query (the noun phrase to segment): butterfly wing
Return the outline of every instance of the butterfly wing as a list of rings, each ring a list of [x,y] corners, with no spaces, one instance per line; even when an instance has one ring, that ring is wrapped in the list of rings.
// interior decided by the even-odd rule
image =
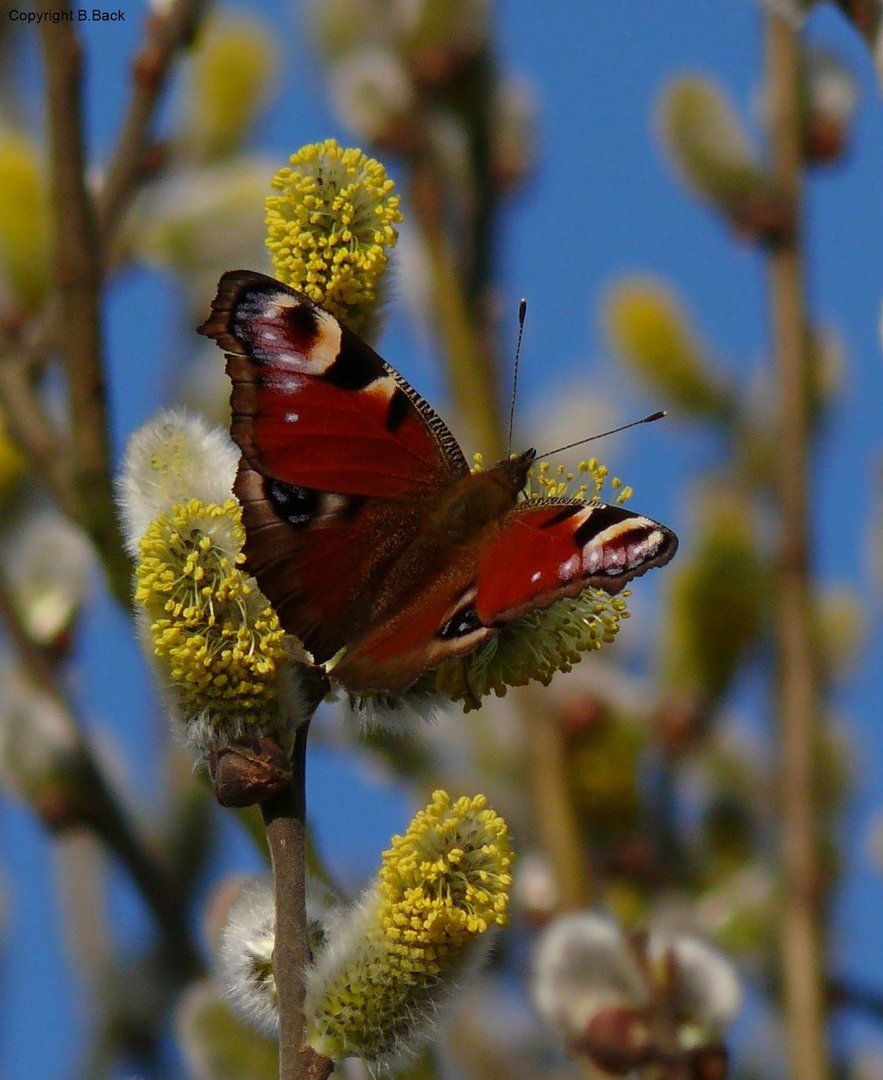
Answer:
[[[620,507],[558,498],[519,502],[485,528],[475,544],[456,549],[444,571],[423,581],[406,608],[377,624],[347,650],[334,674],[351,689],[405,690],[422,672],[451,657],[466,655],[497,632],[502,625],[593,586],[612,595],[652,567],[664,565],[674,556],[678,542],[673,532],[653,520]]]
[[[327,660],[368,625],[375,585],[417,534],[423,509],[439,491],[469,471],[461,449],[438,415],[375,351],[303,295],[266,276],[248,271],[231,271],[222,276],[210,317],[199,331],[215,340],[227,354],[227,370],[232,382],[232,434],[243,455],[234,490],[242,505],[248,566],[276,610],[285,629],[298,636],[319,661]]]
[[[482,546],[478,569],[475,608],[477,618],[484,625],[498,625],[517,618],[531,610],[548,607],[558,599],[576,596],[587,587],[594,587],[615,595],[631,580],[671,560],[679,544],[674,533],[656,521],[620,507],[574,500],[545,499],[524,501],[516,504]]]

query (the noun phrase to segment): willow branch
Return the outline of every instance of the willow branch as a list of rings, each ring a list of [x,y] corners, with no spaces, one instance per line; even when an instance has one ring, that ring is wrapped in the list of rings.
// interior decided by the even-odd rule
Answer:
[[[183,898],[175,887],[167,871],[137,832],[131,820],[95,758],[56,668],[45,651],[30,637],[19,616],[16,604],[4,581],[0,580],[0,624],[6,632],[22,665],[35,685],[48,694],[67,720],[79,770],[78,785],[86,798],[76,822],[90,828],[119,858],[153,914],[163,936],[164,944],[172,966],[182,978],[191,976],[199,970],[199,961],[189,937]]]
[[[304,1031],[305,973],[311,958],[308,944],[305,889],[306,829],[306,753],[309,725],[308,719],[297,730],[292,758],[292,782],[278,794],[261,804],[274,875],[276,924],[273,966],[279,1013],[279,1080],[306,1080],[317,1072],[316,1056],[302,1050]]]
[[[564,730],[551,714],[541,692],[534,686],[528,686],[519,692],[518,699],[527,743],[526,764],[529,774],[533,812],[541,848],[549,861],[558,891],[558,911],[581,910],[592,902],[592,885],[587,852],[581,838],[571,790],[568,780],[567,747]]]
[[[793,31],[781,16],[766,17],[768,93],[771,105],[771,147],[776,181],[794,206],[795,233],[772,248],[769,263],[772,324],[779,395],[779,500],[781,516],[777,584],[777,647],[782,815],[782,852],[784,877],[781,956],[785,1013],[793,1074],[803,1080],[827,1080],[831,1073],[825,1029],[822,925],[815,797],[817,708],[821,689],[811,632],[811,569],[808,513],[810,426],[807,392],[807,332],[800,232],[801,164],[799,85],[799,44]]]
[[[492,354],[476,331],[465,296],[464,286],[455,264],[452,246],[445,234],[443,220],[443,184],[428,155],[422,155],[413,163],[411,201],[417,223],[420,229],[432,278],[433,314],[436,330],[444,348],[449,389],[456,409],[470,435],[484,452],[497,457],[505,454],[505,441],[502,430],[500,404]]]
[[[79,507],[78,519],[102,556],[113,591],[126,602],[129,596],[130,568],[115,515],[110,466],[110,449],[100,316],[101,264],[95,210],[86,186],[86,158],[82,114],[82,48],[72,21],[50,22],[49,13],[71,14],[71,3],[54,0],[36,0],[35,9],[48,17],[39,25],[47,84],[48,132],[51,189],[54,208],[52,262],[59,301],[59,318],[64,328],[61,352],[66,374],[70,412],[72,481]]]
[[[140,183],[149,172],[148,157],[152,145],[153,123],[157,105],[167,85],[174,61],[179,53],[188,46],[211,0],[177,0],[164,12],[150,12],[145,31],[145,39],[133,63],[131,97],[126,116],[114,153],[108,165],[98,204],[98,229],[102,242],[103,255],[106,260],[110,240]]]
[[[71,479],[55,428],[42,406],[32,377],[25,362],[12,351],[7,355],[5,350],[0,360],[0,402],[3,408],[3,416],[11,437],[27,456],[28,460],[48,486],[65,513],[75,521],[79,516],[79,505],[74,495]]]

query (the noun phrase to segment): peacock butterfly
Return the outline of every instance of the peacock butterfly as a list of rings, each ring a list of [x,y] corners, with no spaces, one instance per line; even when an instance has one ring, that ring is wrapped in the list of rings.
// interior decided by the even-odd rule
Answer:
[[[592,586],[615,595],[631,579],[671,560],[678,538],[663,525],[620,507],[563,498],[519,500],[536,453],[532,448],[483,472],[471,473],[460,446],[432,407],[368,345],[308,298],[274,279],[249,271],[231,271],[222,276],[209,319],[198,329],[225,350],[232,387],[232,435],[242,454],[233,491],[242,505],[247,566],[274,607],[285,630],[297,636],[319,664],[335,659],[334,675],[347,689],[403,692],[423,673],[449,657],[465,655],[499,631],[500,625]]]

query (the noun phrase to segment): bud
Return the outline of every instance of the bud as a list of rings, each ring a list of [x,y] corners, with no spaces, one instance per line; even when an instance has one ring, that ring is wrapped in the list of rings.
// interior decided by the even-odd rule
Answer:
[[[733,110],[719,89],[709,80],[699,77],[682,77],[669,85],[661,98],[658,121],[663,144],[682,182],[700,198],[710,203],[726,217],[738,233],[773,244],[791,234],[792,210],[761,163]]]
[[[217,947],[217,977],[233,1010],[255,1030],[271,1035],[278,1030],[278,1000],[272,963],[275,940],[275,901],[273,881],[268,874],[241,880],[223,891],[215,902],[227,909],[213,912],[213,922],[224,921]],[[306,893],[308,945],[313,953],[320,950],[325,941],[325,923],[329,902],[314,881],[308,880]]]
[[[490,124],[491,146],[491,169],[494,181],[499,190],[509,193],[520,187],[533,168],[536,154],[536,118],[537,106],[534,88],[526,80],[519,78],[507,78],[495,86],[493,109]]]
[[[852,121],[858,101],[858,88],[854,75],[835,55],[819,50],[809,50],[804,53],[803,80],[804,108],[804,150],[807,160],[819,164],[827,164],[840,158],[849,141]]]
[[[760,0],[761,6],[771,14],[777,15],[787,20],[796,31],[802,27],[811,9],[815,4],[817,0]]]
[[[487,44],[491,30],[492,5],[489,0],[418,0],[418,3],[399,5],[400,14],[396,27],[400,47],[416,80],[426,85],[439,87],[451,82],[469,61],[475,57]]]
[[[716,1045],[722,1029],[732,1021],[742,1001],[738,979],[730,963],[713,949],[694,938],[655,933],[625,937],[614,922],[589,912],[564,916],[550,923],[537,940],[533,967],[532,994],[539,1013],[574,1052],[586,1056],[594,1065],[618,1075],[640,1066],[694,1053],[698,1049]],[[656,1045],[661,1014],[677,1023],[673,1041],[666,1036],[666,1045]]]
[[[195,1080],[274,1080],[278,1075],[278,1050],[276,1040],[262,1036],[243,1024],[220,997],[213,984],[207,980],[193,984],[185,992],[177,1008],[176,1024],[178,1039],[187,1067],[188,1074]]]
[[[53,697],[14,669],[0,670],[0,783],[5,789],[33,807],[48,828],[61,828],[81,821],[91,810],[88,773],[71,720]]]
[[[8,286],[15,303],[28,312],[38,310],[45,296],[49,283],[49,242],[51,210],[47,188],[47,172],[36,146],[23,134],[5,126],[0,128],[0,282]]]
[[[562,916],[550,923],[538,937],[534,955],[531,990],[537,1010],[550,1027],[559,1034],[567,1045],[578,1045],[594,1016],[612,1009],[642,1007],[646,1003],[647,993],[642,976],[626,947],[618,927],[613,921],[592,912]]]
[[[27,463],[23,455],[10,437],[6,419],[0,411],[0,506],[18,490],[18,485],[26,470]]]
[[[230,160],[190,166],[176,171],[150,185],[137,201],[124,227],[123,245],[137,259],[181,275],[193,291],[202,293],[215,288],[220,271],[227,265],[252,265],[260,258],[263,231],[261,205],[266,193],[271,164],[262,158],[237,158]]]
[[[680,561],[669,579],[671,602],[671,628],[663,647],[667,682],[675,690],[692,696],[708,704],[716,702],[728,687],[746,653],[756,644],[764,626],[769,571],[762,559],[749,505],[739,492],[720,490],[699,501],[697,539],[688,558]]]
[[[627,1005],[604,1007],[592,1014],[583,1032],[574,1042],[572,1048],[575,1053],[583,1055],[600,1068],[617,1076],[622,1075],[653,1060],[654,1052],[650,1029],[642,1010]]]
[[[83,533],[53,511],[43,510],[27,516],[21,524],[9,548],[6,575],[22,622],[32,640],[42,645],[62,648],[67,644],[66,637],[86,598],[94,565],[94,557],[91,546]]]
[[[195,48],[191,52],[190,92],[187,98],[189,117],[186,126],[186,153],[202,160],[224,157],[235,151],[242,142],[259,110],[269,98],[277,67],[276,44],[269,30],[257,19],[241,15],[237,17],[225,16],[211,19],[203,26]]]
[[[695,418],[711,420],[729,420],[734,413],[735,405],[731,390],[722,383],[710,363],[705,346],[700,343],[677,296],[661,281],[650,278],[627,278],[614,285],[604,300],[603,320],[608,340],[616,353],[647,386],[666,403]]]
[[[359,138],[371,142],[386,152],[402,152],[420,141],[423,132],[416,113],[416,101],[410,78],[394,52],[377,46],[367,45],[342,57],[330,69],[329,78],[331,98],[339,118]]]

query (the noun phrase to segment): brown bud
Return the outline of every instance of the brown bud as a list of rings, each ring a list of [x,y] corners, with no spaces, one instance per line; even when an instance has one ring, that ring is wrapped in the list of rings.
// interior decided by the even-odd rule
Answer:
[[[818,164],[827,164],[835,161],[841,157],[847,141],[846,125],[839,119],[819,114],[810,118],[804,136],[804,155],[808,161]]]
[[[697,696],[684,694],[675,696],[670,696],[659,705],[652,718],[657,738],[666,754],[675,757],[694,748],[705,732],[709,718],[707,710]]]
[[[774,247],[792,240],[795,225],[793,207],[788,199],[770,186],[758,184],[751,190],[732,200],[728,210],[730,222],[735,232],[745,239],[762,243]]]
[[[720,1044],[696,1049],[689,1054],[688,1073],[690,1080],[726,1080],[729,1075],[729,1062],[726,1047]]]
[[[604,704],[596,696],[586,692],[566,702],[557,710],[556,717],[558,724],[566,736],[577,737],[585,733],[597,730],[608,718]]]
[[[225,746],[211,753],[210,768],[216,798],[221,805],[227,807],[242,807],[262,803],[285,788],[293,780],[290,759],[282,750],[275,741],[265,736],[260,736],[255,739]]]
[[[624,1074],[652,1060],[654,1051],[648,1024],[642,1010],[630,1005],[612,1005],[603,1008],[592,1014],[582,1035],[573,1046],[574,1051],[589,1058],[593,1064],[613,1074]]]

